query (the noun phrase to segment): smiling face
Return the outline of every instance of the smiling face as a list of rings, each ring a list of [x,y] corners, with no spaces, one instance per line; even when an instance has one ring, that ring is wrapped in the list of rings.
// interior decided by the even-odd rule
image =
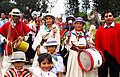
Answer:
[[[75,29],[78,31],[82,30],[84,25],[83,24],[82,22],[78,21],[79,22],[75,22]]]
[[[114,20],[114,18],[111,12],[107,12],[109,13],[105,13],[104,18],[105,22],[108,26],[111,25]]]
[[[46,25],[52,25],[53,23],[53,18],[49,16],[48,15],[45,19],[46,23]]]
[[[44,71],[46,72],[49,71],[52,66],[52,64],[49,60],[48,62],[48,59],[44,59],[41,63],[39,63],[40,68]]]
[[[12,63],[17,70],[21,70],[23,67],[25,63],[23,62],[15,62],[13,63]]]
[[[52,53],[56,52],[56,50],[57,46],[48,46],[47,49],[50,54],[54,54]]]

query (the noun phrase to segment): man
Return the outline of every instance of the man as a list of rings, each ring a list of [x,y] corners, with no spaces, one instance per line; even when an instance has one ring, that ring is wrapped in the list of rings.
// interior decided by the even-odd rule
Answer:
[[[5,13],[1,13],[0,23],[0,27],[2,27],[7,21],[8,23],[8,19],[5,17]]]
[[[108,77],[108,73],[109,72],[110,77],[119,77],[119,71],[120,57],[119,59],[120,51],[120,46],[119,48],[120,44],[120,24],[115,23],[114,20],[114,16],[113,12],[109,10],[110,11],[105,11],[103,14],[105,22],[105,24],[103,26],[99,27],[96,33],[95,40],[95,47],[100,49],[103,53],[105,58],[105,61],[104,65],[100,68],[98,70],[99,77]],[[109,67],[109,71],[108,71],[108,67]]]
[[[7,21],[8,23],[8,19],[5,17],[5,13],[1,13],[0,24],[0,29]],[[3,54],[3,42],[2,44],[0,40],[0,55]]]
[[[11,17],[9,22],[8,22],[1,27],[0,30],[1,38],[1,42],[5,43],[4,44],[4,53],[3,62],[2,63],[3,67],[1,71],[2,71],[2,75],[4,75],[4,74],[9,68],[11,64],[12,63],[8,63],[9,60],[11,56],[11,53],[17,50],[18,49],[14,47],[16,42],[25,40],[27,36],[25,38],[25,34],[26,36],[30,30],[30,29],[27,25],[22,22],[22,20],[20,20],[22,15],[20,12],[20,10],[16,8],[13,8],[15,9],[11,9],[13,10],[9,13]]]

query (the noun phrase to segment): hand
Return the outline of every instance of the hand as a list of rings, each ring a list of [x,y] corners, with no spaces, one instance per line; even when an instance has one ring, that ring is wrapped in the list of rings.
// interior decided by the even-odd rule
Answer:
[[[38,45],[36,49],[36,52],[39,57],[40,54],[40,46]]]
[[[18,40],[23,41],[24,37],[20,36],[19,35]]]
[[[68,37],[71,37],[71,33],[72,32],[68,31]]]

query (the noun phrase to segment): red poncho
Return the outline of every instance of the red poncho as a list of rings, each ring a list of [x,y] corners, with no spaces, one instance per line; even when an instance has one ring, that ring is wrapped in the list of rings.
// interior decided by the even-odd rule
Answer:
[[[25,24],[21,22],[17,23],[15,27],[13,28],[10,24],[10,22],[7,22],[7,23],[3,25],[0,29],[0,34],[1,34],[7,39],[12,42],[18,38],[20,36],[25,36],[27,33],[28,35],[28,33],[30,30],[30,28]],[[9,54],[11,53],[10,47],[5,44],[4,47],[4,49],[8,55]],[[7,47],[7,48],[6,49],[6,47]]]
[[[108,28],[104,28],[104,26],[99,27],[96,33],[95,40],[95,44],[96,48],[98,48],[103,52],[107,52],[116,59],[116,60],[120,65],[120,57],[119,59],[120,53],[120,24],[115,23],[115,26],[113,27]]]

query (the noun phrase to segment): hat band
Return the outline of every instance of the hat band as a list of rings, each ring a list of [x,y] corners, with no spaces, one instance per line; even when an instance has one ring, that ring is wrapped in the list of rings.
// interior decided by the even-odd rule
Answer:
[[[20,14],[20,12],[13,12],[13,14]]]
[[[16,58],[14,59],[10,59],[13,60],[25,60],[22,58]]]
[[[49,44],[52,43],[58,43],[55,41],[48,41],[50,42],[45,42]]]

